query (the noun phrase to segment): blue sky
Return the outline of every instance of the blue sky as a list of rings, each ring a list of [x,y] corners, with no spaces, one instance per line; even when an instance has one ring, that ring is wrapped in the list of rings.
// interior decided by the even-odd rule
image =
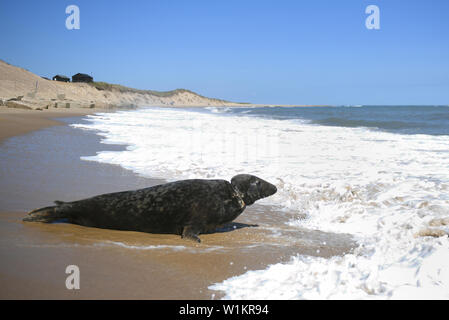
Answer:
[[[226,0],[142,1],[65,0],[43,1],[0,0],[0,59],[47,77],[57,74],[71,75],[80,72],[92,74],[95,79],[142,89],[169,90],[176,88],[186,88],[207,96],[243,102],[281,104],[449,104],[449,0],[418,1],[390,0],[347,0],[281,1]],[[365,8],[372,3],[380,8],[380,30],[368,30],[365,26]],[[65,8],[73,3],[80,8],[80,30],[67,30]]]

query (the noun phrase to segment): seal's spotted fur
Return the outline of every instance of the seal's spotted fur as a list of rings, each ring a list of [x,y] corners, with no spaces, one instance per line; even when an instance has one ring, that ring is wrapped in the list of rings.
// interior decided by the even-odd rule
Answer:
[[[51,222],[63,219],[67,222],[86,226],[111,229],[139,231],[153,233],[174,233],[200,242],[198,234],[213,231],[218,227],[230,222],[240,215],[248,205],[252,204],[257,200],[272,195],[277,191],[275,186],[255,176],[242,174],[232,178],[231,183],[225,180],[203,180],[199,179],[183,180],[132,191],[127,191],[100,195],[78,201],[68,202],[55,201],[56,206],[47,207],[31,211],[24,221],[30,221]]]

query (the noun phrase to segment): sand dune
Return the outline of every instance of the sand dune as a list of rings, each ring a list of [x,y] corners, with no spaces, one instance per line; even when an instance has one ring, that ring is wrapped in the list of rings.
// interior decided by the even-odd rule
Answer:
[[[0,60],[0,105],[7,105],[11,108],[31,109],[66,108],[113,108],[120,107],[165,106],[181,107],[196,106],[239,106],[240,104],[217,99],[207,98],[190,91],[182,89],[164,92],[138,90],[117,85],[101,86],[104,82],[96,86],[85,83],[69,83],[47,80],[22,68],[16,67]],[[19,101],[6,101],[19,97]]]

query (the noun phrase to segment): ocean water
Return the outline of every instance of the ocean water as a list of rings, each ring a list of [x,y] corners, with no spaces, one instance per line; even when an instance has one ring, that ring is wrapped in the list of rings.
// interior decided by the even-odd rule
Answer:
[[[308,256],[294,256],[289,263],[273,264],[265,270],[251,270],[243,274],[212,285],[211,289],[224,291],[227,299],[449,299],[449,106],[362,106],[357,107],[259,108],[149,108],[88,116],[87,123],[72,125],[83,130],[93,130],[103,138],[103,144],[126,144],[126,150],[98,152],[96,156],[83,157],[84,160],[116,164],[145,176],[175,180],[190,178],[215,178],[230,179],[238,173],[252,173],[275,184],[279,188],[276,194],[259,202],[289,213],[292,218],[286,223],[291,227],[351,234],[359,245],[352,253],[328,259]]]

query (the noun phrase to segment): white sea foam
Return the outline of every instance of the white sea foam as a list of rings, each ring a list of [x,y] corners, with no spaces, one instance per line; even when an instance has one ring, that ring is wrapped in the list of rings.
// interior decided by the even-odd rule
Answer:
[[[230,111],[230,108],[228,107],[207,107],[206,109],[212,112],[213,113],[225,113]]]
[[[176,251],[179,251],[187,249],[185,246],[169,245],[130,245],[122,242],[116,241],[108,241],[104,242],[94,244],[98,246],[115,246],[124,248],[128,249],[139,250],[147,250],[168,249]]]
[[[255,174],[278,185],[278,193],[261,201],[298,214],[298,219],[289,220],[290,226],[312,228],[324,231],[351,233],[361,245],[355,251],[344,256],[327,259],[312,257],[294,257],[290,263],[273,265],[266,270],[251,271],[212,286],[215,290],[224,290],[227,298],[292,298],[449,298],[449,240],[447,235],[439,237],[416,237],[422,229],[438,229],[441,235],[449,231],[447,226],[428,226],[432,219],[449,217],[449,138],[445,136],[415,135],[402,135],[364,129],[318,126],[292,120],[274,120],[235,115],[174,109],[150,109],[103,114],[89,117],[89,124],[73,125],[80,128],[94,129],[104,137],[103,143],[128,144],[127,151],[103,152],[82,159],[120,165],[143,175],[174,180],[185,178],[229,178],[243,172]]]
[[[151,250],[158,250],[162,249],[162,250],[185,251],[197,251],[210,252],[222,249],[224,248],[221,246],[212,246],[197,248],[188,247],[179,245],[136,245],[128,244],[118,241],[107,241],[103,242],[93,244],[98,247],[106,246],[115,247],[119,247],[127,249],[136,250],[144,250],[142,251]]]

